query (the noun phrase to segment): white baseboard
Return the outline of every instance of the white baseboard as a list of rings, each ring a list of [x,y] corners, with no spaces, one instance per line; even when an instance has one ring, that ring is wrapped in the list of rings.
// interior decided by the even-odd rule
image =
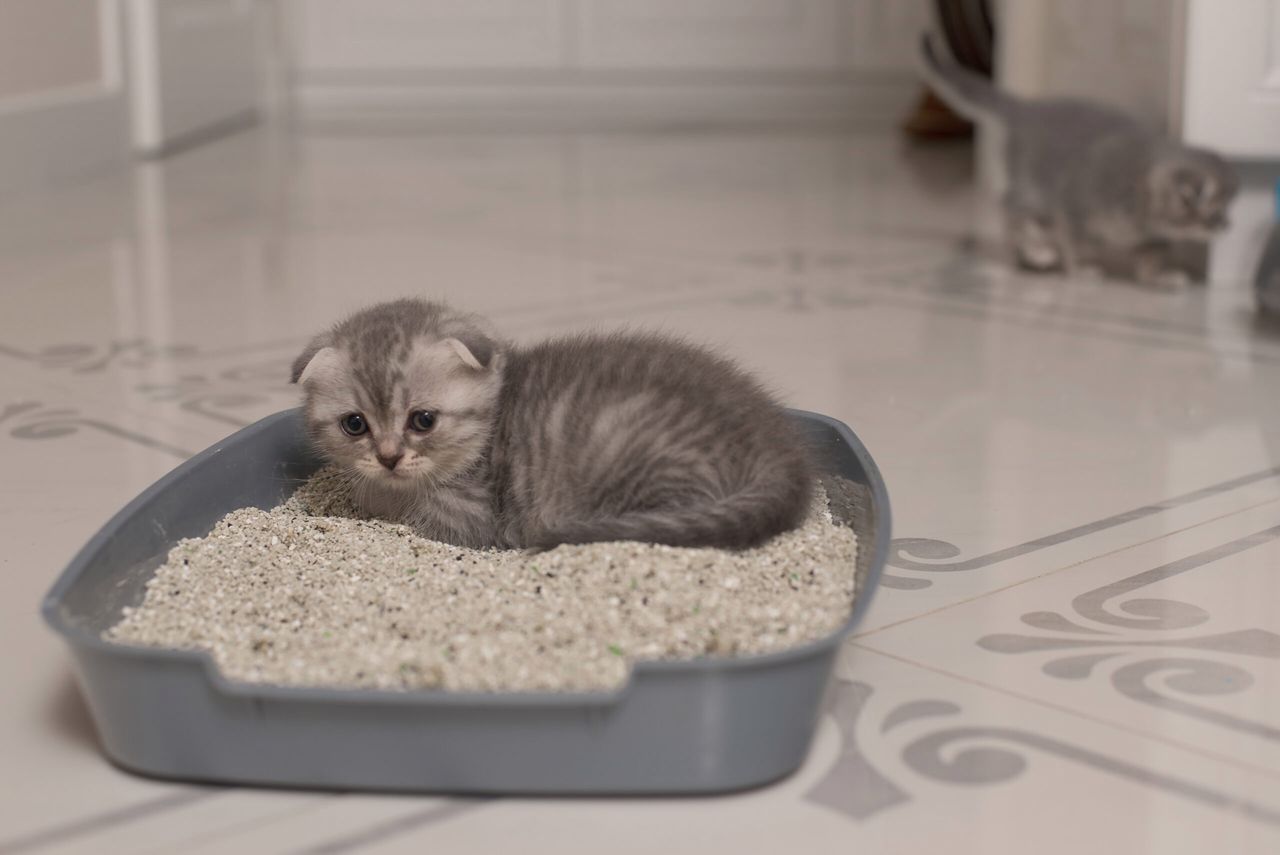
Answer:
[[[764,74],[744,79],[693,77],[646,79],[642,77],[593,79],[579,75],[565,78],[460,80],[455,76],[394,81],[334,78],[294,79],[292,112],[295,119],[304,124],[447,122],[469,124],[520,122],[551,126],[704,124],[708,125],[818,123],[886,127],[902,119],[920,88],[911,76],[891,76],[776,79]]]

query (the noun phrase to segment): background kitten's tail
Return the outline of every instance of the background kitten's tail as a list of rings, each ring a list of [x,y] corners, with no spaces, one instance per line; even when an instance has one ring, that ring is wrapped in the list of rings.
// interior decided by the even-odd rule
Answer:
[[[1005,117],[1017,106],[1017,99],[1003,92],[987,79],[960,65],[950,58],[929,34],[925,33],[921,38],[920,58],[921,69],[930,87],[954,110],[975,122]]]
[[[545,533],[529,546],[546,549],[562,544],[578,544],[629,540],[677,546],[741,549],[753,547],[800,524],[808,508],[812,485],[807,478],[785,488],[787,495],[761,491],[743,491],[712,503],[682,508],[628,512],[615,517],[593,519],[567,523]]]

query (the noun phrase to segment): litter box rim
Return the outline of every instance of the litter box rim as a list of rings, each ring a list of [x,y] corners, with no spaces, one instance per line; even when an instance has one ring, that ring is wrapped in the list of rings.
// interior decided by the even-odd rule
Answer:
[[[863,618],[877,590],[888,555],[891,527],[889,496],[880,470],[864,444],[849,427],[837,419],[810,411],[787,409],[791,418],[830,429],[851,450],[865,479],[860,482],[869,489],[873,521],[869,545],[865,533],[859,532],[858,551],[871,547],[866,573],[855,592],[853,606],[846,621],[828,636],[797,646],[762,654],[671,660],[638,660],[632,663],[626,683],[614,690],[457,692],[441,689],[376,689],[283,685],[232,680],[220,672],[209,651],[131,645],[107,640],[98,633],[70,622],[62,609],[64,597],[126,524],[165,494],[173,486],[232,447],[279,428],[281,422],[296,421],[301,439],[301,409],[295,408],[271,414],[221,440],[182,463],[140,493],[113,516],[79,550],[42,599],[41,614],[46,623],[75,650],[117,658],[140,659],[156,665],[200,664],[211,687],[223,695],[321,704],[517,707],[552,707],[613,706],[629,694],[641,677],[652,675],[759,670],[770,670],[826,653],[843,642]]]

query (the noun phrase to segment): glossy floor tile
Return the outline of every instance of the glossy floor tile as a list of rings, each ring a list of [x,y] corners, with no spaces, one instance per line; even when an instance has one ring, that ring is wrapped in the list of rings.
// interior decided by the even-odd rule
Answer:
[[[1074,566],[864,637],[858,644],[944,670],[982,684],[1041,700],[1128,728],[1147,737],[1162,739],[1274,774],[1280,787],[1280,630],[1280,582],[1274,570],[1280,560],[1280,502],[1274,501]]]
[[[1280,333],[1253,317],[1246,279],[1264,207],[1250,188],[1206,287],[1170,292],[1010,272],[999,259],[994,207],[975,191],[965,147],[912,148],[888,133],[664,133],[589,135],[306,134],[268,127],[30,198],[0,199],[0,569],[0,686],[0,852],[490,852],[518,842],[542,851],[925,852],[1076,852],[1272,852],[1280,850],[1280,582]],[[622,324],[669,330],[715,346],[746,364],[791,404],[846,420],[870,447],[888,480],[896,517],[891,564],[866,620],[847,647],[808,763],[792,778],[751,793],[700,799],[483,799],[264,791],[181,785],[133,777],[104,761],[65,653],[37,617],[38,601],[76,548],[122,504],[181,460],[253,420],[296,403],[285,370],[310,333],[367,301],[409,294],[436,296],[484,313],[516,340]]]

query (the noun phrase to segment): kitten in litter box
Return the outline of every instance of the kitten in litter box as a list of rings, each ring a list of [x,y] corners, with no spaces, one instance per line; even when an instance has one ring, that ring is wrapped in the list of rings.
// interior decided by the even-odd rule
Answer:
[[[779,406],[742,369],[700,348],[665,336],[640,334],[576,335],[521,348],[504,342],[483,319],[421,300],[398,300],[363,310],[316,337],[293,363],[292,380],[303,388],[308,435],[323,457],[350,475],[356,504],[369,514],[407,524],[428,538],[470,547],[549,548],[559,544],[633,540],[681,546],[751,547],[798,524],[807,510],[813,478],[804,445]]]
[[[1001,91],[984,78],[945,58],[927,35],[922,42],[923,69],[932,88],[957,111],[995,131],[1003,141],[1007,188],[1005,199],[1006,236],[1013,258],[1026,269],[1075,272],[1085,265],[1147,284],[1171,285],[1185,282],[1193,273],[1178,259],[1186,255],[1187,246],[1203,245],[1227,225],[1226,211],[1239,186],[1234,170],[1216,153],[1179,144],[1115,109],[1076,99],[1026,100]]]

